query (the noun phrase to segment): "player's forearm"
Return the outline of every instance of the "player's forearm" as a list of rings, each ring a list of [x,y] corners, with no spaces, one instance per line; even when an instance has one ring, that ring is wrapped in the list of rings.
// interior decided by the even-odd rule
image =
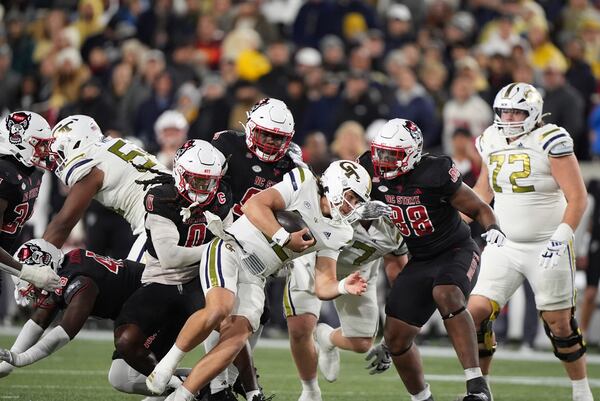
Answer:
[[[7,252],[4,249],[0,248],[0,262],[6,266],[0,265],[0,270],[4,271],[12,275],[16,276],[20,275],[21,268],[21,264],[18,262]]]
[[[563,217],[562,222],[567,224],[574,230],[576,230],[579,224],[586,209],[587,205],[587,192],[578,193],[569,197],[567,205]]]
[[[203,247],[184,247],[178,245],[179,238],[179,234],[175,225],[172,221],[164,217],[154,214],[148,214],[146,221],[146,225],[150,231],[153,245],[160,263],[163,268],[174,268],[188,266],[201,260],[203,251]]]
[[[42,238],[58,248],[62,247],[68,238],[73,228],[79,220],[79,216],[66,216],[60,211],[51,221],[45,231]]]
[[[12,354],[13,360],[8,362],[12,365],[18,367],[26,366],[34,363],[50,355],[68,343],[70,340],[69,336],[61,326],[57,326],[33,346],[23,352]]]
[[[242,208],[244,214],[252,224],[267,236],[271,237],[282,227],[275,218],[272,208],[267,205],[257,201],[253,203],[252,198],[247,202],[246,202]]]

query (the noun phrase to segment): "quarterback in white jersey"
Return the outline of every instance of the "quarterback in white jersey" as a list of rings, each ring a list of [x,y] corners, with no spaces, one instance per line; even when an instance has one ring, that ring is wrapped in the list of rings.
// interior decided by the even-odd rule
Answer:
[[[354,234],[352,240],[341,252],[337,261],[337,275],[340,279],[357,271],[367,282],[367,291],[360,297],[343,295],[335,299],[334,303],[340,320],[341,328],[334,329],[324,323],[317,324],[322,302],[315,293],[315,254],[310,254],[295,260],[284,293],[283,303],[287,320],[291,349],[303,387],[299,401],[321,401],[320,389],[317,380],[317,354],[312,336],[316,328],[315,337],[318,348],[318,365],[327,381],[336,381],[339,370],[339,348],[361,353],[367,352],[371,347],[377,330],[379,315],[377,300],[376,285],[379,268],[385,256],[386,273],[392,281],[407,261],[407,249],[402,236],[394,224],[386,217],[380,217],[375,220],[363,220],[353,223]]]
[[[206,297],[206,307],[190,317],[172,349],[159,363],[147,381],[148,387],[157,393],[162,392],[170,376],[184,355],[205,339],[212,330],[220,325],[221,336],[218,344],[197,363],[181,390],[171,395],[169,400],[191,400],[195,393],[226,367],[240,350],[251,333],[258,328],[264,304],[264,286],[266,277],[279,271],[285,262],[312,252],[316,252],[315,281],[316,294],[322,299],[332,299],[346,293],[361,295],[366,289],[367,284],[357,271],[339,282],[336,277],[336,261],[341,249],[352,240],[353,230],[350,223],[357,213],[357,208],[370,198],[371,182],[367,171],[356,163],[346,160],[332,163],[319,180],[307,169],[299,167],[286,174],[282,182],[253,196],[243,207],[244,214],[225,231],[216,224],[209,223],[209,227],[219,238],[210,243],[202,259],[200,274]],[[273,213],[278,210],[297,211],[308,227],[290,234],[277,221]],[[312,238],[308,240],[302,237],[310,231]]]
[[[573,401],[589,401],[593,399],[586,378],[585,345],[574,314],[575,303],[573,234],[586,207],[587,195],[573,148],[573,140],[563,128],[542,122],[543,98],[533,86],[523,83],[513,83],[501,89],[494,102],[495,122],[476,140],[476,146],[483,159],[481,175],[474,189],[488,204],[494,198],[494,210],[507,238],[504,247],[487,246],[482,254],[479,278],[469,300],[468,308],[475,322],[480,349],[481,367],[484,375],[488,374],[495,345],[492,324],[498,313],[525,279],[531,283],[546,332],[552,343],[556,357],[562,361],[573,384]]]
[[[134,235],[139,236],[126,259],[140,261],[143,255],[146,238],[144,226],[145,210],[143,206],[144,197],[148,189],[137,181],[146,181],[156,176],[156,171],[167,171],[154,157],[132,143],[120,138],[105,137],[96,123],[90,116],[74,115],[61,120],[53,130],[54,141],[51,147],[58,155],[59,163],[54,173],[70,190],[62,208],[49,224],[43,236],[44,239],[60,248],[93,199],[123,216],[131,226]]]

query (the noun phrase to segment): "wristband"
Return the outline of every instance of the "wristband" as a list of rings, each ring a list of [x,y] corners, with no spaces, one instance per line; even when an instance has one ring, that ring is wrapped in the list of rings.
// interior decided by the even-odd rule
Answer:
[[[289,242],[291,238],[291,234],[284,229],[286,228],[281,227],[280,229],[273,234],[272,239],[273,242],[282,247],[283,247]]]
[[[344,295],[349,293],[348,292],[346,288],[345,289],[346,277],[338,282],[338,291],[340,295]]]
[[[486,231],[490,231],[490,230],[494,229],[502,233],[503,233],[503,232],[499,226],[500,225],[495,224],[491,224],[491,225],[487,227]]]

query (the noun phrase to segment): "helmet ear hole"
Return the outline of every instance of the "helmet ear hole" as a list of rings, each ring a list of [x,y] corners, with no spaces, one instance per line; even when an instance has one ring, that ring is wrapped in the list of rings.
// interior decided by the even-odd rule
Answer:
[[[81,143],[80,139],[79,141],[77,141],[73,147],[73,149],[78,149],[80,147]]]

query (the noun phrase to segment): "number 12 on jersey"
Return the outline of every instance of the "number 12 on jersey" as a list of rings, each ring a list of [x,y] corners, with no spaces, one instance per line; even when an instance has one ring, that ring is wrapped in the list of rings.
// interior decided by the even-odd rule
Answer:
[[[392,216],[392,220],[404,237],[408,237],[414,235],[418,237],[430,234],[435,231],[428,214],[426,207],[422,205],[417,205],[406,207],[406,217],[402,208],[398,206],[390,205],[393,210]]]

